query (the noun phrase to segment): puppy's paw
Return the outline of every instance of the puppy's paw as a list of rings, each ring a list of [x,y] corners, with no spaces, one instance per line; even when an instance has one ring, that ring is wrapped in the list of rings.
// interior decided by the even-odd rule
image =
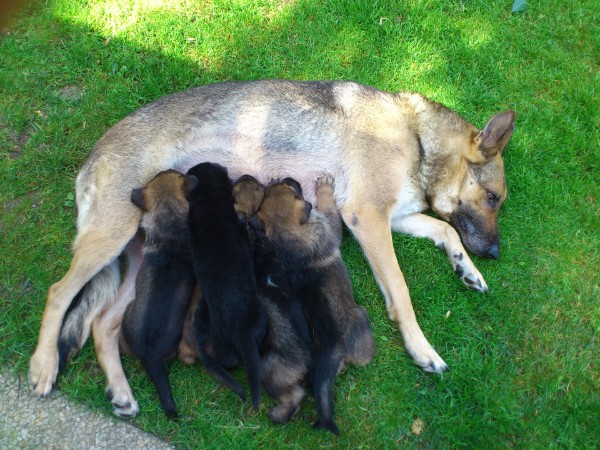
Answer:
[[[324,174],[320,176],[316,179],[317,189],[325,188],[329,188],[333,189],[335,180],[333,176],[329,174]]]
[[[468,288],[483,293],[488,292],[489,289],[482,275],[474,265],[468,256],[462,253],[452,255],[451,260],[454,271]]]
[[[54,384],[58,373],[58,365],[59,359],[57,350],[51,351],[44,351],[37,348],[30,360],[30,367],[28,376],[30,385],[34,395],[43,397],[48,395],[52,390]]]
[[[284,424],[288,423],[296,414],[300,408],[300,404],[285,405],[280,403],[270,409],[269,418],[273,423]]]
[[[113,413],[117,416],[123,418],[130,418],[134,417],[138,414],[139,410],[138,404],[131,393],[124,392],[116,393],[111,388],[107,388],[106,392],[106,396],[111,402],[113,409]]]
[[[192,345],[185,341],[185,339],[182,339],[179,344],[178,349],[178,356],[179,360],[188,365],[194,364],[198,358],[198,355]]]

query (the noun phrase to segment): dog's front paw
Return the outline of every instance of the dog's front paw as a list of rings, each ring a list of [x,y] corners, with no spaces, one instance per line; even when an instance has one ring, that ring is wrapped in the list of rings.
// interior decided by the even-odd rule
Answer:
[[[110,388],[106,388],[106,397],[110,400],[113,407],[113,413],[117,416],[124,418],[128,418],[135,417],[139,411],[138,403],[134,398],[131,392],[122,391],[118,392]]]
[[[30,365],[28,377],[31,388],[35,395],[44,397],[51,392],[58,373],[58,363],[59,359],[57,350],[53,351],[44,351],[37,348],[30,360]]]
[[[454,271],[468,288],[483,293],[488,292],[489,289],[483,277],[469,258],[469,257],[461,252],[452,256],[451,260]]]

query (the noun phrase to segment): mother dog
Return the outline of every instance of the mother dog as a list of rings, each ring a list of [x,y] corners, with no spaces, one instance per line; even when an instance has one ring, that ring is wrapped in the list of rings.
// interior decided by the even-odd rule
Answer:
[[[232,179],[247,173],[266,184],[273,178],[292,177],[301,183],[306,199],[315,203],[314,179],[327,172],[335,178],[335,197],[344,221],[362,247],[385,298],[389,317],[398,323],[408,353],[425,371],[440,372],[448,367],[431,346],[418,325],[405,282],[394,252],[391,230],[430,239],[446,253],[455,272],[468,287],[485,293],[487,285],[467,254],[461,242],[476,255],[495,258],[499,255],[498,210],[506,197],[502,152],[513,132],[515,113],[507,110],[492,117],[481,131],[447,108],[413,92],[389,93],[350,81],[304,82],[273,80],[213,84],[170,95],[148,104],[117,123],[98,141],[77,178],[78,231],[73,246],[74,255],[66,276],[50,287],[37,347],[30,361],[29,381],[37,395],[49,394],[56,379],[59,364],[58,339],[65,314],[75,296],[87,309],[86,317],[69,326],[83,328],[75,346],[82,345],[92,326],[99,360],[104,370],[124,378],[115,348],[122,310],[134,295],[135,276],[140,263],[138,231],[141,213],[130,201],[132,189],[142,187],[159,172],[171,168],[183,172],[199,162],[210,161],[226,166]],[[129,269],[121,284],[118,268],[118,256],[126,254]],[[421,213],[432,209],[443,221]],[[121,402],[131,394],[120,391]]]

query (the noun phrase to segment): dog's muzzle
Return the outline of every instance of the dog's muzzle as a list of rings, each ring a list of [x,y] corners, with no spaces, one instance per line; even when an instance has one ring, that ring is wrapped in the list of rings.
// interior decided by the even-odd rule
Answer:
[[[467,208],[459,210],[450,216],[450,223],[458,232],[462,241],[467,248],[476,255],[480,257],[495,259],[499,257],[500,251],[499,247],[500,243],[497,224],[491,229],[484,219]]]

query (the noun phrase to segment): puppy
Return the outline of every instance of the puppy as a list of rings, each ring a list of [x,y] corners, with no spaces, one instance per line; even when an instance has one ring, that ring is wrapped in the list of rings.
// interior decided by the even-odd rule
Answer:
[[[350,279],[339,250],[342,237],[342,223],[334,201],[333,180],[329,177],[321,177],[317,182],[317,207],[314,211],[311,204],[303,199],[300,185],[292,179],[286,179],[267,188],[264,199],[253,223],[263,229],[268,239],[273,242],[294,293],[298,298],[307,321],[314,350],[314,361],[310,370],[310,376],[317,407],[318,419],[313,427],[326,429],[338,435],[339,430],[334,420],[332,389],[336,375],[349,363],[363,365],[371,361],[375,353],[375,343],[366,311],[354,302]]]
[[[248,222],[257,211],[264,197],[264,187],[253,177],[245,175],[234,184],[233,191],[236,211],[240,220],[246,224],[253,247],[253,258],[259,298],[267,316],[268,324],[266,335],[260,347],[261,357],[261,381],[267,393],[278,402],[270,411],[269,416],[273,423],[287,423],[297,412],[305,395],[304,387],[312,363],[314,351],[305,317],[300,303],[294,295],[289,282],[277,255],[275,247],[262,231],[250,226]]]
[[[145,232],[143,251],[144,257],[136,281],[136,298],[126,309],[122,325],[122,336],[128,349],[139,357],[145,370],[157,388],[162,407],[168,417],[178,417],[169,382],[164,360],[175,355],[181,337],[183,324],[192,293],[194,281],[190,249],[188,225],[188,204],[187,197],[198,181],[193,176],[185,176],[173,170],[159,173],[144,189],[133,189],[131,196],[132,202],[143,211],[141,225]]]
[[[188,174],[198,178],[198,184],[190,195],[189,221],[194,272],[202,292],[195,318],[200,361],[209,373],[245,400],[245,392],[226,370],[238,362],[238,356],[242,360],[249,385],[253,407],[257,408],[260,398],[260,369],[259,346],[266,332],[266,318],[257,296],[252,257],[252,249],[246,229],[235,211],[232,193],[232,184],[224,167],[210,163],[202,163],[189,170]]]
[[[256,179],[248,175],[243,176],[233,185],[232,194],[234,198],[234,208],[239,219],[246,225],[249,218],[257,211],[264,196],[264,186],[259,183]],[[182,338],[179,344],[178,353],[179,359],[186,364],[193,364],[197,359],[199,354],[196,340],[195,323],[194,319],[201,295],[198,284],[196,285],[192,299],[184,324]]]

